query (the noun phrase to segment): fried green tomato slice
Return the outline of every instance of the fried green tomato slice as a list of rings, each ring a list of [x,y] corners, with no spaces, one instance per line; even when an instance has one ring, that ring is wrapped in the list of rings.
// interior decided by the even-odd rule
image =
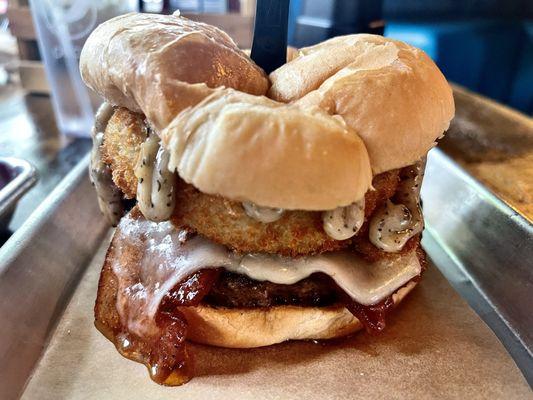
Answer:
[[[347,248],[360,234],[351,239],[339,241],[328,236],[323,229],[321,212],[303,211],[286,211],[279,220],[269,223],[258,222],[246,214],[240,202],[231,201],[220,196],[204,194],[181,180],[177,192],[176,206],[171,221],[177,226],[186,227],[216,242],[243,253],[262,252],[294,257],[299,255],[314,254]],[[143,117],[123,108],[118,108],[110,120],[105,132],[103,147],[104,160],[111,168],[114,182],[124,193],[127,198],[134,198],[136,193],[137,180],[134,174],[134,169],[140,150],[140,146],[147,136],[147,129]],[[379,205],[394,195],[399,181],[399,170],[393,170],[376,176],[373,181],[374,190],[368,191],[365,197],[365,220],[369,217]]]
[[[140,150],[141,144],[146,140],[148,133],[144,117],[140,114],[134,113],[125,108],[117,108],[109,121],[104,134],[104,140],[102,148],[103,161],[111,167],[113,181],[121,190],[124,194],[126,198],[131,199],[135,198],[137,186],[137,179],[134,174],[134,169]]]
[[[314,254],[342,249],[350,245],[351,239],[342,241],[336,240],[327,235],[323,229],[322,212],[302,211],[287,211],[276,221],[269,223],[260,222],[248,216],[240,203],[228,200],[221,197],[203,194],[190,185],[182,183],[178,191],[176,205],[172,221],[177,226],[185,226],[194,230],[212,240],[243,253],[257,252],[276,253],[281,255],[293,257],[299,255]],[[369,217],[377,207],[394,194],[398,181],[398,173],[391,172],[383,174],[375,178],[373,183],[375,190],[368,192],[365,197],[365,218]]]

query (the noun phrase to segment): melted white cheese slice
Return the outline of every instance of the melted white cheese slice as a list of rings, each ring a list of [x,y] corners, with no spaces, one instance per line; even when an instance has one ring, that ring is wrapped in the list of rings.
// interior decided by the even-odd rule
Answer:
[[[153,319],[164,296],[178,283],[189,275],[206,268],[223,267],[228,270],[261,281],[268,281],[279,284],[292,284],[301,280],[316,272],[321,272],[330,276],[351,298],[363,305],[372,305],[384,299],[421,272],[421,267],[415,252],[391,257],[371,264],[351,252],[334,252],[296,258],[291,258],[265,254],[238,254],[229,250],[225,247],[200,236],[187,239],[185,231],[178,230],[169,222],[157,223],[131,217],[127,215],[121,220],[116,233],[112,268],[118,280],[119,288],[117,299],[117,309],[123,321],[131,331],[140,335],[147,334],[155,327],[146,321]],[[134,263],[137,270],[132,272],[130,263],[129,268],[124,268],[122,262],[133,252],[138,253]]]

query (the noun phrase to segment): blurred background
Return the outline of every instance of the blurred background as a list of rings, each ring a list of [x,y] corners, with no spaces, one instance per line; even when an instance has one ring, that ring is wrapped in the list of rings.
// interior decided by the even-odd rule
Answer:
[[[533,0],[290,0],[288,43],[298,48],[313,44],[333,36],[358,32],[381,34],[410,43],[426,51],[435,61],[453,86],[458,113],[440,146],[452,157],[513,207],[531,218],[533,214],[533,137],[531,116],[533,112]],[[218,26],[229,33],[243,49],[251,46],[256,0],[0,0],[0,157],[11,156],[23,158],[33,163],[39,176],[37,184],[23,200],[10,222],[0,227],[6,237],[23,222],[60,180],[90,149],[89,132],[95,109],[101,100],[82,85],[77,66],[80,50],[91,31],[100,23],[114,16],[133,11],[160,13],[171,13],[179,9],[184,16]]]
[[[528,113],[533,114],[533,0],[441,0],[437,1],[411,0],[358,1],[348,0],[293,0],[293,10],[290,42],[298,47],[323,40],[327,37],[354,32],[368,24],[383,22],[385,36],[399,39],[423,49],[438,65],[449,80]]]

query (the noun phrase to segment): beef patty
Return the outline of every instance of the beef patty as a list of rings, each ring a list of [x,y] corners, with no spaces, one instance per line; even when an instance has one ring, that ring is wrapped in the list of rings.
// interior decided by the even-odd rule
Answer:
[[[203,301],[207,304],[232,308],[265,307],[286,305],[303,306],[327,306],[335,304],[341,300],[337,286],[329,276],[321,273],[315,273],[304,279],[293,284],[288,285],[278,284],[266,281],[257,281],[242,275],[223,270],[220,274]],[[419,244],[419,236],[411,239],[406,246],[408,252],[416,246],[417,256],[424,271],[425,268],[425,254]]]

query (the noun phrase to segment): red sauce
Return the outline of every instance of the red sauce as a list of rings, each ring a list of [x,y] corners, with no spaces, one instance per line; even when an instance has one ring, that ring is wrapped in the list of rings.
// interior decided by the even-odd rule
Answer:
[[[338,294],[345,306],[363,325],[367,333],[374,335],[381,333],[386,328],[386,316],[390,310],[394,307],[394,301],[392,295],[384,299],[379,303],[369,306],[365,306],[358,303],[353,300],[337,286],[337,290]],[[420,249],[419,254],[419,258],[422,268],[421,274],[426,270],[426,261],[425,256]],[[404,287],[413,281],[417,283],[421,280],[421,275],[416,276],[404,285]]]
[[[128,358],[144,363],[148,368],[152,379],[159,384],[174,386],[184,384],[193,377],[193,360],[187,349],[186,343],[187,331],[187,322],[184,316],[176,309],[181,306],[194,306],[199,304],[219,277],[221,269],[204,269],[188,277],[178,284],[163,298],[155,320],[160,334],[152,338],[140,338],[127,332],[115,334],[115,344],[121,353]],[[343,304],[363,325],[368,333],[375,334],[382,332],[385,327],[385,315],[394,307],[394,302],[391,296],[372,306],[364,306],[354,301],[338,287],[334,285]]]
[[[161,302],[159,309],[159,312],[170,312],[175,311],[178,306],[197,306],[210,290],[212,286],[217,280],[220,273],[220,269],[204,269],[191,275],[178,284],[174,289],[167,293]]]
[[[394,302],[391,295],[382,301],[374,305],[366,306],[360,304],[350,299],[347,299],[344,304],[347,309],[361,322],[365,329],[370,334],[377,334],[383,331],[386,325],[385,316],[394,305]]]
[[[176,309],[181,306],[197,306],[209,291],[219,275],[219,269],[205,269],[191,275],[174,287],[163,299],[160,306],[155,320],[159,330],[158,337],[140,338],[127,332],[115,334],[115,344],[121,353],[128,358],[144,363],[148,368],[151,377],[156,383],[173,386],[180,385],[190,380],[193,375],[193,361],[186,348],[187,322],[182,313]]]

